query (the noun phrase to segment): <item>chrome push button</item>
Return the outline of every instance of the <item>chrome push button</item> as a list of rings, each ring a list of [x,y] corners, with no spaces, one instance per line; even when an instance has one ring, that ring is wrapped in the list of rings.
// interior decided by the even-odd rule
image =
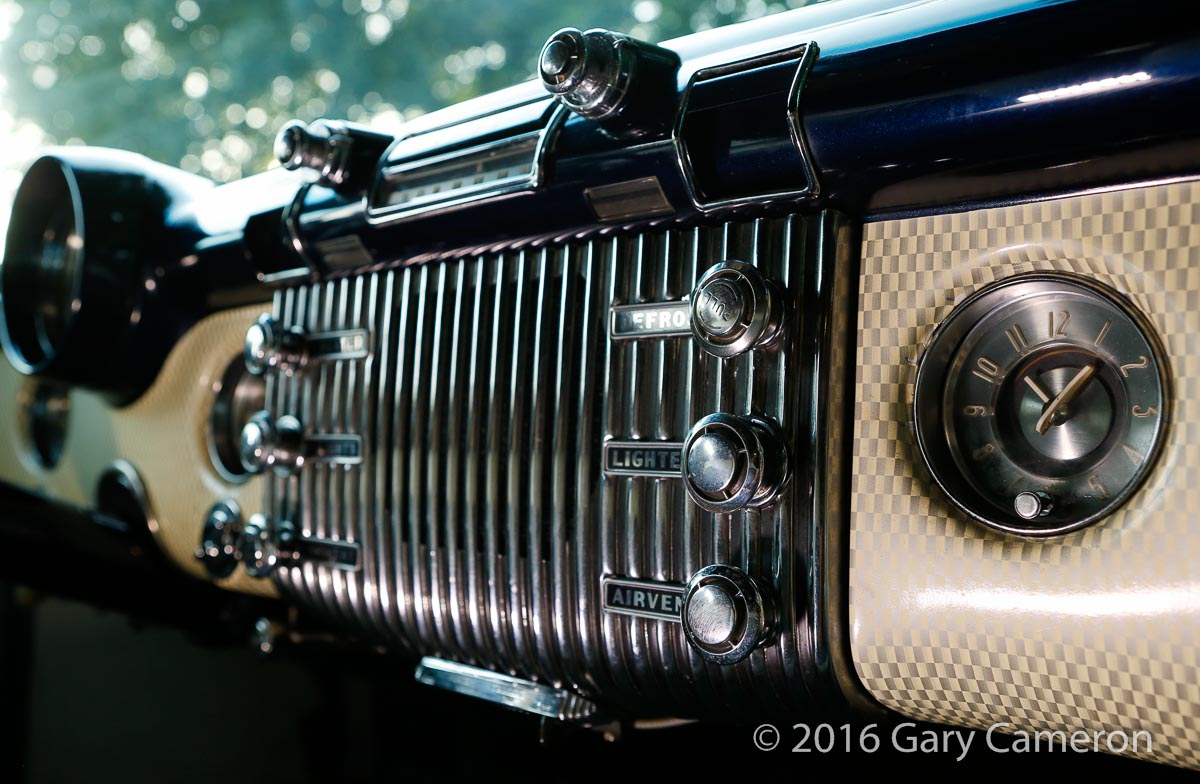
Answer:
[[[763,276],[755,266],[739,261],[724,261],[705,271],[690,296],[692,334],[697,343],[709,353],[722,358],[733,357],[751,350],[778,345],[784,333],[784,305],[782,291],[778,285]]]
[[[240,452],[244,468],[251,474],[259,474],[271,468],[278,476],[284,477],[296,474],[304,463],[306,449],[302,425],[296,417],[286,415],[274,420],[267,411],[260,411],[251,417],[242,430]]]
[[[252,375],[263,375],[268,369],[277,370],[288,374],[305,365],[307,344],[305,333],[298,327],[285,328],[269,315],[264,314],[248,328],[245,338],[243,355],[247,369]]]
[[[703,418],[692,429],[682,447],[682,474],[687,492],[696,504],[710,512],[725,513],[768,505],[777,499],[789,476],[788,454],[782,435],[774,422],[756,417],[743,417],[717,412]]]
[[[723,564],[715,564],[704,568],[694,574],[685,587],[681,617],[683,627],[688,643],[706,659],[717,664],[732,664],[742,660],[766,640],[774,623],[774,602],[769,591],[739,568]]]

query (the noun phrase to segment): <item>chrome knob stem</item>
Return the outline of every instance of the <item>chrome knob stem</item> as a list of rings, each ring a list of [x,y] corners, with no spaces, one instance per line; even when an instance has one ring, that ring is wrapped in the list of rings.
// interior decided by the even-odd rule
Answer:
[[[599,122],[609,131],[619,135],[635,137],[666,132],[674,116],[676,101],[676,76],[680,63],[678,55],[667,49],[608,30],[596,29],[583,32],[570,27],[554,33],[544,46],[538,60],[538,73],[544,87],[569,109],[584,118]]]
[[[294,539],[293,528],[290,522],[282,521],[273,527],[271,519],[262,514],[254,514],[249,519],[245,526],[240,539],[240,558],[249,576],[257,578],[267,577],[278,567],[284,565],[295,558],[291,545]]]
[[[350,136],[338,132],[328,124],[319,121],[310,126],[297,119],[286,124],[277,135],[274,148],[275,157],[282,167],[289,170],[309,169],[317,173],[322,184],[332,187],[337,187],[345,183],[350,175],[350,167],[352,140]]]
[[[254,375],[262,375],[268,370],[277,370],[289,374],[302,367],[307,362],[307,343],[304,331],[298,327],[284,327],[277,321],[267,314],[263,314],[248,329],[245,337],[243,354],[247,370]]]
[[[682,450],[681,470],[686,490],[693,501],[702,508],[712,512],[725,513],[768,505],[777,499],[789,477],[789,460],[785,441],[779,427],[771,420],[755,417],[743,417],[717,412],[705,417],[695,424],[685,440]]]
[[[692,576],[685,589],[681,614],[682,625],[689,644],[706,659],[717,664],[728,665],[742,660],[767,640],[775,623],[775,602],[771,591],[737,567],[715,563],[702,569]]]
[[[240,449],[241,460],[246,471],[252,474],[258,474],[270,469],[278,476],[285,477],[296,474],[303,466],[305,458],[305,442],[302,424],[293,416],[285,415],[273,420],[268,411],[260,411],[253,415],[242,430]]]
[[[777,347],[782,342],[785,332],[785,307],[783,290],[779,285],[763,276],[755,266],[739,261],[724,261],[713,266],[702,275],[689,298],[693,338],[706,352],[722,358],[733,357],[751,350]]]
[[[240,558],[240,540],[243,530],[243,526],[239,507],[231,498],[216,502],[208,511],[202,531],[201,542],[194,556],[203,564],[209,577],[217,580],[230,576],[235,569]]]

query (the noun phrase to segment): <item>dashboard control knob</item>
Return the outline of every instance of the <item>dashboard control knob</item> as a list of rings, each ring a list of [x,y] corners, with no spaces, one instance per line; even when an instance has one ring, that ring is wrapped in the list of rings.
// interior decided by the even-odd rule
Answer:
[[[700,278],[690,297],[691,323],[694,338],[705,351],[718,357],[729,358],[754,349],[772,347],[780,342],[784,333],[784,294],[777,284],[763,276],[755,266],[739,261],[723,261],[708,269]]]
[[[234,570],[240,557],[240,540],[243,528],[239,507],[231,498],[216,502],[208,511],[202,531],[200,545],[195,554],[197,559],[203,564],[207,573],[211,578],[218,579],[228,577]]]
[[[773,625],[774,602],[769,591],[739,568],[723,564],[706,566],[692,576],[685,589],[681,614],[683,628],[689,644],[706,659],[718,664],[732,664],[742,660],[767,639]]]
[[[288,170],[308,169],[318,174],[318,184],[345,192],[363,192],[375,173],[379,159],[395,138],[354,123],[321,119],[309,125],[297,120],[287,123],[276,136],[274,148],[275,157],[282,167]]]
[[[724,513],[767,505],[776,499],[789,477],[788,452],[781,432],[775,422],[757,417],[744,417],[723,413],[715,413],[705,417],[695,424],[683,443],[682,472],[685,488],[694,502],[708,511]]]
[[[676,96],[676,76],[680,63],[679,56],[670,50],[611,31],[596,28],[585,33],[570,27],[553,34],[544,46],[538,60],[538,73],[544,87],[569,109],[582,117],[599,122],[607,129],[623,136],[641,136],[650,133],[668,131],[675,114]]]
[[[247,472],[257,474],[271,468],[278,476],[285,477],[296,474],[303,465],[305,456],[305,443],[302,424],[293,416],[285,415],[273,420],[268,411],[259,411],[251,417],[242,430],[240,452],[242,463]]]
[[[243,354],[247,370],[254,375],[262,375],[269,369],[276,369],[289,374],[305,364],[307,344],[304,331],[298,327],[284,327],[267,314],[263,314],[248,329],[245,337]]]
[[[240,557],[249,576],[257,578],[267,577],[277,566],[290,559],[291,545],[293,538],[291,522],[284,521],[276,526],[276,531],[272,530],[271,520],[262,514],[254,514],[249,519],[245,526],[239,541]]]
[[[274,151],[277,160],[283,168],[290,170],[309,169],[318,173],[323,184],[337,186],[345,182],[349,175],[349,164],[351,141],[349,137],[337,133],[323,123],[316,123],[311,127],[301,121],[295,120],[286,124],[279,132],[275,140]]]

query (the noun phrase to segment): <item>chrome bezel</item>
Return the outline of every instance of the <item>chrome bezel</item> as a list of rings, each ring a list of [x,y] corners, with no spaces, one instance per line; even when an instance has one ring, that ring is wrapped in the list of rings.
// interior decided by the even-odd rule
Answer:
[[[950,504],[976,522],[1003,533],[1033,538],[1042,538],[1067,534],[1100,522],[1114,513],[1141,489],[1155,468],[1168,440],[1173,408],[1173,376],[1168,358],[1156,329],[1127,295],[1105,284],[1068,272],[1037,272],[1012,275],[982,287],[958,304],[932,331],[920,350],[910,389],[909,423],[924,473]],[[940,411],[945,389],[947,366],[933,368],[935,351],[947,341],[955,343],[950,353],[955,353],[960,342],[971,330],[973,322],[967,321],[982,300],[1007,287],[1038,282],[1078,286],[1105,300],[1130,318],[1150,347],[1159,377],[1163,410],[1154,447],[1133,478],[1098,511],[1081,519],[1060,525],[1040,526],[1007,522],[976,510],[955,487],[959,483],[943,469],[922,423],[927,417],[921,413],[928,394],[937,397],[931,404]]]

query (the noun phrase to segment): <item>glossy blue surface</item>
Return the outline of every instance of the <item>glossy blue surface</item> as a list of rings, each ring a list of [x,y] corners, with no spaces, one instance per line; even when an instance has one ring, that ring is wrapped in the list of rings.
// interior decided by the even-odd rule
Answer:
[[[1154,5],[1121,0],[1017,2],[1013,0],[929,0],[898,5],[891,0],[840,0],[669,42],[684,60],[678,76],[680,95],[694,72],[815,41],[821,49],[800,100],[802,122],[820,187],[817,196],[780,204],[779,210],[833,208],[867,221],[885,214],[962,208],[971,203],[1011,200],[1132,181],[1200,173],[1200,133],[1192,114],[1200,96],[1200,29],[1186,4]],[[323,240],[357,236],[375,264],[392,264],[518,242],[530,242],[622,226],[600,226],[584,194],[587,188],[654,176],[676,213],[655,223],[701,221],[728,215],[695,208],[669,137],[627,142],[608,136],[594,123],[572,116],[559,130],[548,153],[543,188],[386,225],[368,225],[362,199],[314,187],[307,196],[301,231],[310,249]],[[300,180],[275,172],[216,189],[172,212],[175,231],[164,253],[164,289],[185,298],[188,318],[267,295],[254,285],[255,256],[286,261],[290,252],[282,234],[247,244],[241,235],[247,219],[281,210],[295,192]],[[491,115],[539,99],[541,85],[529,83],[426,116],[409,126],[434,148],[469,144]],[[752,98],[737,79],[729,79],[728,112],[736,116]],[[755,139],[764,161],[791,151],[789,138]]]

